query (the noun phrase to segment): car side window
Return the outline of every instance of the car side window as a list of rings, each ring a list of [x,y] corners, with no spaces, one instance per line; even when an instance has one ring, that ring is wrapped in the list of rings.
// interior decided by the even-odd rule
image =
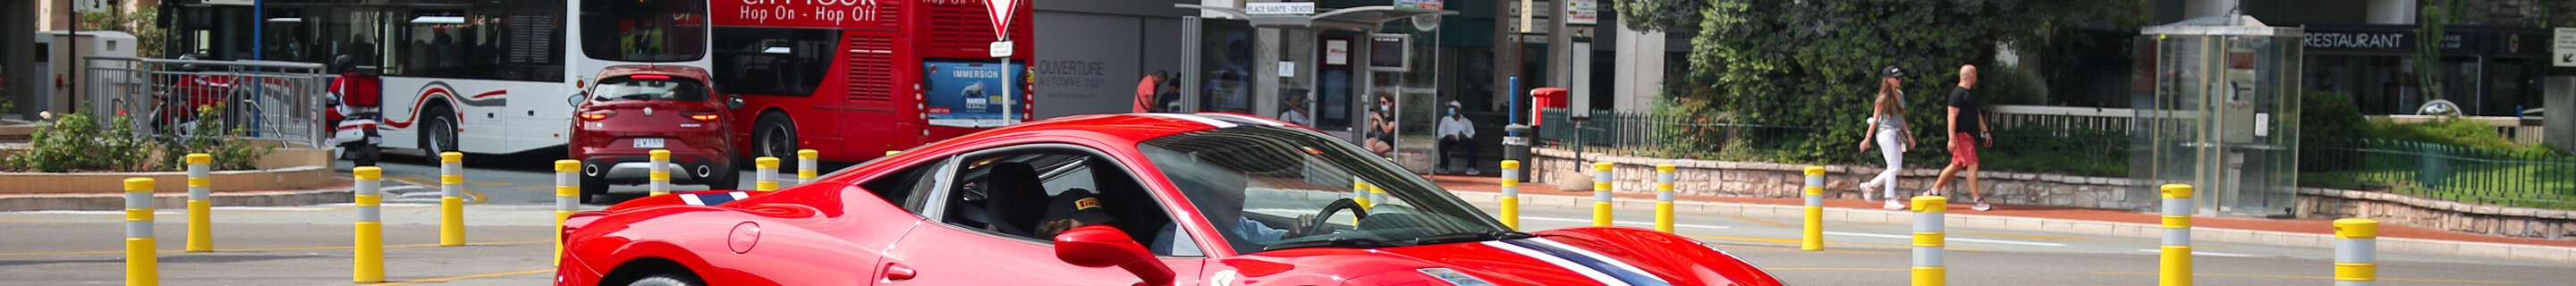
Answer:
[[[942,166],[948,165],[948,160],[940,160],[907,168],[894,174],[861,184],[862,188],[866,189],[891,204],[895,204],[908,211],[927,216],[924,212],[931,192],[939,185],[940,171]]]
[[[1081,225],[1101,224],[1118,228],[1141,244],[1147,244],[1178,232],[1164,206],[1146,190],[1134,174],[1099,152],[1071,145],[1040,144],[1034,148],[1006,148],[1000,152],[970,154],[960,158],[951,170],[950,188],[940,200],[946,204],[941,222],[963,229],[980,231],[1000,237],[1044,243],[1052,241],[1053,232]],[[1178,236],[1179,243],[1191,243],[1187,236]],[[1091,202],[1080,202],[1087,195]],[[1091,212],[1096,214],[1078,214],[1074,212]]]

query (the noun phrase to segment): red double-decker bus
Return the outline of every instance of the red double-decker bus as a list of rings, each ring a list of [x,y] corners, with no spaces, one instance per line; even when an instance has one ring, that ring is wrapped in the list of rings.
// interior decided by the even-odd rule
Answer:
[[[853,162],[968,133],[1028,120],[1033,102],[1027,63],[1033,58],[1032,13],[1025,0],[1008,9],[1009,56],[995,57],[994,17],[985,0],[710,0],[712,67],[718,92],[745,101],[743,106],[734,110],[735,137],[745,157],[768,156],[793,159],[796,149],[818,149],[823,160]]]

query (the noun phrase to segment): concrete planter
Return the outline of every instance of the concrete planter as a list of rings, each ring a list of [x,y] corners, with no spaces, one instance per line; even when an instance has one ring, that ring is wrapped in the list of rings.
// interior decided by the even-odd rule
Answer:
[[[333,177],[334,171],[329,167],[331,159],[329,149],[291,148],[279,148],[254,164],[260,170],[215,171],[210,179],[214,192],[273,190],[295,190],[328,187],[340,182]],[[186,172],[167,172],[36,173],[14,172],[0,172],[0,185],[9,186],[0,190],[0,195],[35,194],[52,194],[123,193],[121,180],[138,177],[152,178],[158,181],[156,192],[182,192],[186,190]],[[19,150],[13,149],[0,149],[0,157],[12,155]]]

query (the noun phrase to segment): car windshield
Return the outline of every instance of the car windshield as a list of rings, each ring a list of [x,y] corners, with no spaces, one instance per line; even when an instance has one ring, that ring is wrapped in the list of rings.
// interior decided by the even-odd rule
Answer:
[[[1197,131],[1147,140],[1138,146],[1142,153],[1171,181],[1238,253],[1305,247],[1389,247],[1514,238],[1526,235],[1511,231],[1495,220],[1420,177],[1405,172],[1382,158],[1365,155],[1357,147],[1304,129],[1256,126]],[[1355,180],[1375,187],[1381,194],[1373,194],[1362,200],[1356,196]]]
[[[591,89],[590,94],[596,101],[641,100],[702,101],[708,98],[706,84],[694,79],[652,75],[640,75],[628,77],[614,77],[602,80]]]

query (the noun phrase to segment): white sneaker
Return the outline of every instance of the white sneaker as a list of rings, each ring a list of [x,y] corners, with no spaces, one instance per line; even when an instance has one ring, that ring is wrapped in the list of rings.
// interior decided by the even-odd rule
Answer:
[[[1466,174],[1471,175],[1480,175],[1480,170],[1474,168],[1471,168],[1467,169]]]
[[[1981,200],[1976,200],[1974,205],[1971,209],[1978,211],[1987,211],[1992,209],[1991,205],[1986,203]]]
[[[1900,203],[1895,200],[1888,200],[1884,203],[1883,208],[1889,210],[1902,210],[1907,209],[1905,205]]]

